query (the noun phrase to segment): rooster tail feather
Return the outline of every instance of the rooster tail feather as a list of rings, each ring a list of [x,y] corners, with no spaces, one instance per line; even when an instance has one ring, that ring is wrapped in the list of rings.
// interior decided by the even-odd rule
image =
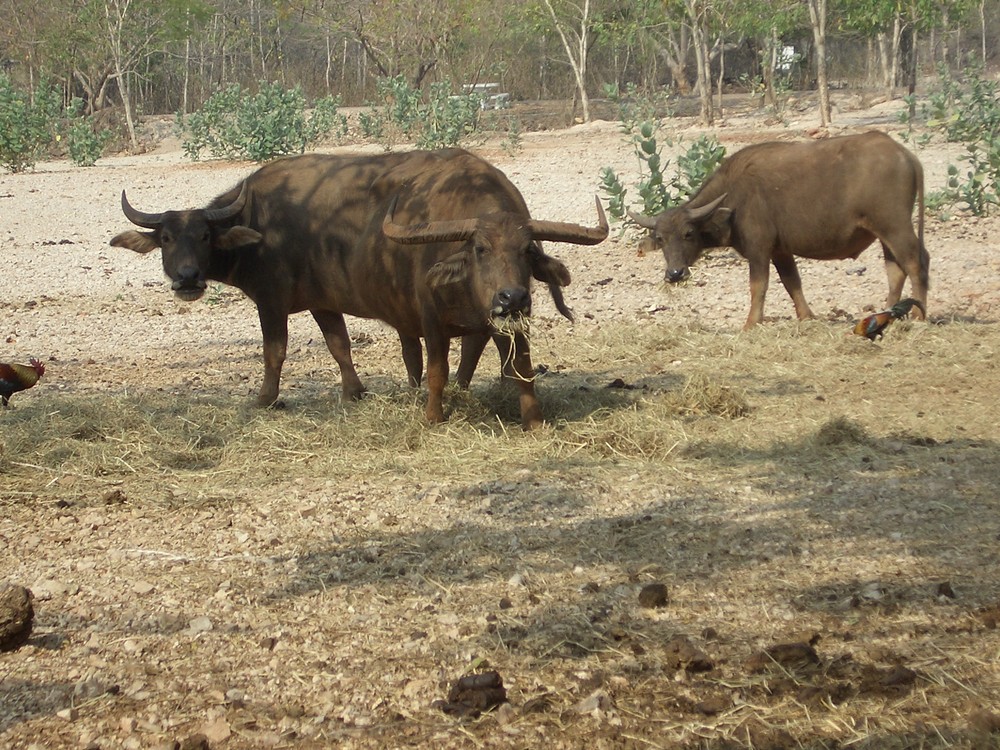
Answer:
[[[919,300],[912,298],[905,298],[892,306],[889,311],[894,319],[899,319],[904,318],[909,314],[913,307],[917,307],[926,316],[926,311],[924,306]]]

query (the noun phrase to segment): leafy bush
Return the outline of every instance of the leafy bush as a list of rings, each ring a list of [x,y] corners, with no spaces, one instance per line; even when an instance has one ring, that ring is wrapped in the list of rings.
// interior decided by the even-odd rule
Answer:
[[[379,142],[388,149],[400,139],[413,139],[420,148],[434,149],[458,145],[463,138],[478,130],[482,99],[476,94],[453,94],[450,82],[433,83],[425,94],[411,87],[403,75],[379,80],[376,89],[382,101],[372,111],[359,115],[359,124],[365,137]]]
[[[74,98],[66,110],[66,114],[68,122],[66,130],[68,151],[71,159],[77,166],[86,167],[93,166],[102,155],[105,148],[114,135],[110,129],[99,129],[95,117],[82,117],[83,103],[79,98]]]
[[[947,208],[962,204],[964,208],[977,216],[985,216],[994,206],[1000,206],[1000,82],[984,79],[980,68],[968,68],[962,78],[953,78],[946,69],[940,68],[937,88],[928,95],[928,103],[923,109],[928,127],[943,134],[947,141],[966,143],[965,169],[953,164],[948,166],[948,177],[945,189],[927,194],[927,205],[944,216]]]
[[[200,110],[183,119],[179,118],[186,133],[181,145],[190,159],[197,160],[205,149],[214,157],[262,162],[277,156],[302,153],[306,147],[336,130],[346,132],[346,119],[336,113],[340,101],[329,96],[316,102],[311,116],[307,117],[305,99],[300,88],[284,89],[277,83],[262,83],[257,94],[245,93],[240,85],[234,84],[218,92],[208,99]]]
[[[636,189],[642,202],[640,213],[651,216],[684,202],[694,195],[707,177],[715,171],[725,156],[725,149],[713,136],[702,136],[692,143],[677,159],[677,169],[673,177],[666,179],[666,170],[670,162],[662,157],[662,149],[657,140],[657,126],[649,121],[638,125],[631,137],[632,144],[640,164],[640,177]],[[627,196],[628,190],[613,169],[606,167],[601,170],[599,187],[609,197],[608,212],[615,220],[624,221],[629,209]],[[673,145],[668,137],[665,144]]]
[[[439,82],[431,85],[426,106],[422,110],[421,130],[417,142],[418,147],[431,149],[454,146],[458,144],[463,137],[472,133],[477,129],[481,103],[480,97],[472,94],[452,95],[450,84],[446,82]]]
[[[633,83],[629,81],[623,93],[617,84],[604,84],[604,94],[607,99],[615,104],[619,118],[623,125],[623,131],[631,135],[638,129],[641,124],[655,122],[660,117],[669,115],[671,110],[669,95],[666,89],[656,88],[652,93],[641,90]]]
[[[44,81],[36,88],[33,97],[15,88],[8,76],[0,74],[0,164],[13,172],[20,172],[32,167],[53,141],[62,110],[61,95],[57,89]]]

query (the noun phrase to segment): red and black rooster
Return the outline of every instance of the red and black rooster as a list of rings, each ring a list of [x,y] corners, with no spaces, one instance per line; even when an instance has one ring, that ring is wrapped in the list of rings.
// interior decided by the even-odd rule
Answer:
[[[862,319],[855,325],[853,332],[858,335],[864,336],[873,341],[877,338],[882,338],[885,328],[895,320],[906,317],[914,306],[926,314],[925,308],[921,302],[912,298],[907,298],[898,302],[888,309],[868,315]]]
[[[31,358],[28,365],[0,363],[0,397],[3,407],[7,407],[10,397],[15,393],[30,388],[35,385],[45,371],[44,363],[35,358]]]

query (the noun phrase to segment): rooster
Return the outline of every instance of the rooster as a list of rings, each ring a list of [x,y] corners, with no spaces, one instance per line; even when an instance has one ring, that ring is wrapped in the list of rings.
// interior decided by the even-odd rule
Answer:
[[[858,335],[864,336],[873,341],[877,338],[882,338],[885,328],[895,320],[906,317],[914,306],[926,314],[925,308],[921,302],[912,298],[907,298],[898,302],[888,309],[868,315],[862,319],[855,325],[853,332]]]
[[[31,358],[28,365],[0,363],[0,397],[3,407],[8,407],[10,397],[15,393],[30,388],[35,385],[45,371],[45,365],[36,358]]]

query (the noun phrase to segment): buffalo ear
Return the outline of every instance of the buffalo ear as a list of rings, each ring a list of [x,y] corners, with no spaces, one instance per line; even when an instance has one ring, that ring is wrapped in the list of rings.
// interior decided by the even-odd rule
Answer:
[[[700,231],[712,241],[705,246],[725,247],[730,245],[732,222],[732,209],[727,207],[719,207],[700,222]]]
[[[111,239],[109,244],[112,246],[130,249],[138,253],[145,254],[160,248],[160,245],[156,238],[156,232],[140,232],[133,230],[128,230],[117,235]]]
[[[229,229],[218,238],[214,244],[218,248],[227,250],[254,244],[258,243],[262,240],[262,236],[259,232],[244,226],[237,225]]]
[[[448,258],[433,265],[426,274],[426,280],[429,287],[434,288],[464,281],[468,276],[468,265],[469,256],[467,252],[459,252]]]
[[[528,254],[532,277],[551,286],[569,286],[571,279],[570,272],[562,262],[546,254],[536,247],[531,249]]]

